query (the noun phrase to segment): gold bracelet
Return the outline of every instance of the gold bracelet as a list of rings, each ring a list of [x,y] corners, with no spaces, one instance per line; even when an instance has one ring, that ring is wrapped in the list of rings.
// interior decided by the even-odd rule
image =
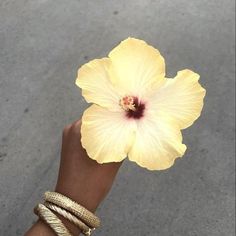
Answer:
[[[44,205],[48,208],[54,211],[62,216],[66,219],[73,223],[74,224],[81,230],[84,235],[89,236],[90,236],[92,232],[93,230],[95,230],[90,228],[76,217],[69,212],[58,206],[50,203],[49,202],[45,202]]]
[[[59,193],[55,192],[45,192],[44,195],[44,200],[48,202],[50,202],[70,212],[79,218],[86,224],[92,228],[97,228],[100,226],[100,222],[99,218],[82,206],[69,198]]]
[[[55,235],[62,236],[72,236],[72,235],[65,226],[59,218],[50,210],[45,206],[42,204],[38,204],[34,209],[35,214],[37,214],[41,220],[42,220],[57,234]]]

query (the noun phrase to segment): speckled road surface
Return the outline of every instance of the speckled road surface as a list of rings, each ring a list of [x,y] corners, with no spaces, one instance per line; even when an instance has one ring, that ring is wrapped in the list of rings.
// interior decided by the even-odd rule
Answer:
[[[234,74],[234,0],[175,0],[123,0],[119,1],[107,0],[88,1],[76,0],[58,1],[46,0],[0,0],[0,219],[0,236],[21,235],[36,219],[32,212],[34,206],[41,198],[42,193],[54,186],[58,168],[62,127],[79,118],[87,106],[74,82],[78,67],[90,59],[103,57],[121,40],[129,36],[141,38],[158,48],[166,59],[168,76],[174,76],[179,69],[190,68],[201,74],[201,83],[207,90],[206,102],[202,116],[193,126],[184,132],[184,141],[188,146],[188,150],[183,159],[177,160],[175,166],[168,170],[159,172],[149,172],[126,160],[120,171],[112,190],[98,211],[104,225],[93,235],[110,236],[141,236],[145,235],[176,236],[234,236]]]

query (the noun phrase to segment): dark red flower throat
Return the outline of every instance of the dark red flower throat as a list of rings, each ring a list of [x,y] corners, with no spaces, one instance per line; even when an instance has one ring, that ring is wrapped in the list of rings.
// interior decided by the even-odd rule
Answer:
[[[143,117],[144,116],[145,104],[136,97],[134,96],[124,96],[120,101],[120,105],[125,111],[127,118],[139,119]]]

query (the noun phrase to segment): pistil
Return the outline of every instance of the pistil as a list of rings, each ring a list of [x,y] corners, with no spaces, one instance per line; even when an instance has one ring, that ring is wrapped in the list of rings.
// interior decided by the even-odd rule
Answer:
[[[136,110],[135,105],[135,101],[133,96],[126,96],[122,98],[119,103],[122,108],[126,111],[133,110],[131,111],[135,111]]]
[[[140,119],[144,116],[145,107],[145,103],[139,100],[138,97],[134,96],[126,96],[121,99],[120,99],[119,103],[123,110],[125,111],[126,115],[127,118]]]

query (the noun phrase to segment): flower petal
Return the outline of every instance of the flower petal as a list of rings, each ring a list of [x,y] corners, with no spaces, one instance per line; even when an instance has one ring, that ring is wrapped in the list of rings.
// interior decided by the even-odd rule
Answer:
[[[167,79],[166,83],[159,89],[151,100],[151,104],[155,110],[164,112],[170,116],[179,126],[182,129],[186,128],[193,124],[193,123],[200,115],[201,111],[203,107],[203,99],[206,92],[204,88],[202,88],[198,81],[200,77],[199,75],[191,71],[186,69],[178,72],[177,76],[173,79]]]
[[[84,98],[85,98],[87,102],[92,103],[98,104],[101,106],[106,107],[112,110],[120,110],[119,104],[118,106],[120,97],[110,81],[108,73],[108,68],[110,65],[110,59],[106,58],[100,59],[95,59],[84,65],[78,70],[78,76],[76,80],[76,85],[82,89],[82,94]]]
[[[139,96],[143,96],[143,93],[148,93],[148,90],[152,88],[153,83],[161,85],[165,80],[164,78],[165,74],[165,63],[163,58],[158,50],[149,45],[144,41],[132,38],[128,38],[120,43],[120,44],[109,53],[109,57],[112,61],[112,65],[110,71],[111,78],[114,84],[127,94]]]
[[[158,116],[152,115],[147,117],[143,119],[138,122],[137,129],[136,138],[132,147],[128,155],[129,159],[137,163],[137,164],[150,170],[161,170],[166,169],[172,166],[176,158],[183,156],[186,149],[186,147],[182,142],[182,136],[179,128],[172,124],[168,117],[159,114]]]
[[[133,142],[136,126],[135,121],[125,119],[123,113],[117,112],[113,112],[94,104],[87,109],[84,113],[82,119],[82,124],[81,128],[82,140],[81,138],[82,145],[86,150],[89,157],[95,160],[100,163],[115,162],[121,161],[126,157],[129,150]]]

